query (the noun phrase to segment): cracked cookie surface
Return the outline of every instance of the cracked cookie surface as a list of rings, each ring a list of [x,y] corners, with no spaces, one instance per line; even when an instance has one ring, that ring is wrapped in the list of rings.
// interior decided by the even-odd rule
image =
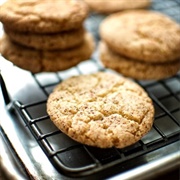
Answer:
[[[102,23],[100,27],[100,34],[102,39],[116,52],[127,57],[138,60],[153,63],[161,63],[165,62],[174,61],[180,58],[180,25],[165,15],[154,11],[142,10],[133,10],[114,14],[106,18]]]
[[[147,93],[137,84],[127,79],[114,74],[99,72],[95,74],[74,76],[68,79],[59,84],[50,95],[47,102],[47,111],[55,125],[63,132],[73,139],[81,143],[102,148],[108,148],[113,147],[122,148],[130,145],[136,142],[150,130],[153,124],[154,108],[152,104],[152,100],[148,97]]]
[[[0,20],[5,26],[20,32],[25,32],[48,33],[53,33],[62,31],[66,30],[75,29],[81,27],[82,23],[88,15],[88,8],[86,4],[82,2],[78,2],[75,0],[45,0],[41,1],[33,0],[7,0],[1,7],[0,16]]]

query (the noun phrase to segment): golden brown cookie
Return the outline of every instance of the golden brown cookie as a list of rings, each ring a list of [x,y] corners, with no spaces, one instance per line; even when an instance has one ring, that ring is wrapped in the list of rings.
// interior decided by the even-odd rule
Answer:
[[[78,29],[69,31],[59,32],[61,33],[45,34],[40,34],[28,32],[24,33],[15,31],[11,29],[9,29],[5,27],[5,31],[11,40],[15,42],[25,46],[30,47],[41,50],[49,50],[62,49],[66,49],[74,47],[81,44],[83,42],[84,38],[85,31],[82,27]]]
[[[99,45],[99,49],[100,59],[105,67],[112,69],[124,75],[135,79],[142,80],[150,80],[152,79],[156,80],[166,78],[175,75],[180,69],[180,60],[175,61],[168,63],[148,63],[135,60],[122,56],[121,55],[114,52],[103,42],[102,41]]]
[[[82,61],[89,59],[94,49],[95,45],[94,40],[91,34],[87,33],[86,32],[85,37],[85,38],[82,44],[74,48],[69,49],[65,50],[43,51],[37,50],[16,44],[16,43],[11,42],[8,36],[4,36],[2,40],[1,51],[2,56],[16,65],[23,69],[28,70],[34,73],[36,73],[46,71],[57,71],[64,70],[76,65]]]
[[[150,130],[153,123],[154,109],[151,100],[143,89],[136,83],[127,79],[114,74],[98,72],[94,74],[74,76],[64,81],[58,85],[50,95],[47,102],[47,111],[54,124],[63,132],[73,139],[81,143],[102,148],[108,148],[113,147],[122,148],[130,145],[136,142]]]
[[[149,0],[83,0],[87,3],[91,10],[96,12],[106,14],[113,13],[124,10],[131,9],[148,8],[151,3],[151,1]]]
[[[88,14],[88,8],[86,4],[82,2],[74,0],[45,0],[41,1],[33,0],[8,0],[1,6],[0,17],[0,21],[7,27],[21,32],[25,32],[48,33],[53,33],[73,29],[77,29],[81,27],[82,23]]]
[[[112,49],[116,52],[130,58],[152,63],[156,63],[173,61],[180,58],[180,26],[174,21],[165,15],[156,12],[145,10],[134,10],[132,11],[127,11],[111,15],[105,19],[102,23],[100,27],[100,33],[101,37],[108,45]]]

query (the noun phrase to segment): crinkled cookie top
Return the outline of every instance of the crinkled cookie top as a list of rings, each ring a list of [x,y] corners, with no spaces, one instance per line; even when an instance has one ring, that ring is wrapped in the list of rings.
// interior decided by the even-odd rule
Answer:
[[[88,9],[86,4],[80,1],[72,0],[39,0],[41,1],[35,0],[9,0],[3,4],[0,8],[0,21],[8,27],[14,30],[26,32],[27,31],[31,32],[44,33],[51,33],[58,32],[66,30],[75,29],[79,28],[84,20],[88,14]]]
[[[106,18],[102,23],[100,27],[100,33],[101,37],[108,45],[112,49],[116,52],[127,57],[138,60],[153,63],[158,63],[169,62],[177,60],[180,56],[180,25],[165,15],[154,11],[142,10],[134,10],[128,11],[113,14]]]
[[[83,75],[72,77],[64,81],[57,86],[49,97],[47,104],[47,111],[51,119],[58,128],[76,141],[89,145],[104,148],[114,147],[121,148],[132,144],[136,142],[150,130],[153,122],[154,110],[151,100],[143,89],[137,84],[129,80],[114,74],[100,72],[89,75]]]

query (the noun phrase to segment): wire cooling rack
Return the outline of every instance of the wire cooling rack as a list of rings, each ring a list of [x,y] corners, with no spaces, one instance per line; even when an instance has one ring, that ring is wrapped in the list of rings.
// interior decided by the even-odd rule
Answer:
[[[28,128],[50,161],[56,168],[60,172],[68,176],[82,176],[87,175],[104,170],[119,164],[127,162],[131,159],[136,158],[172,143],[178,141],[180,133],[180,73],[170,78],[158,81],[137,81],[149,94],[153,101],[155,109],[155,120],[151,131],[139,141],[135,144],[122,149],[111,148],[107,149],[102,149],[83,145],[74,141],[60,131],[52,122],[46,112],[46,100],[53,89],[58,83],[71,76],[76,75],[90,73],[100,71],[108,71],[108,69],[104,69],[99,62],[97,52],[95,52],[91,60],[86,61],[68,70],[54,73],[46,73],[32,74],[32,76],[39,88],[39,96],[44,93],[46,97],[45,100],[39,99],[35,102],[31,103],[23,103],[17,100],[11,100],[8,95],[2,76],[1,79],[1,87],[6,104],[12,102],[13,107],[26,124]],[[180,6],[180,0],[155,0],[152,5],[151,9],[164,13],[172,17],[178,22],[180,22],[179,10]],[[99,24],[104,17],[96,14],[91,14],[85,23],[88,30],[93,33],[97,41],[100,39],[97,31]]]

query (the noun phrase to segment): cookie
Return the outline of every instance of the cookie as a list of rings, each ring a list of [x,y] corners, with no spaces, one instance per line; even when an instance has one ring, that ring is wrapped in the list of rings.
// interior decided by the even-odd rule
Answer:
[[[118,13],[113,14],[104,19],[100,27],[100,35],[102,39],[106,42],[111,49],[120,54],[129,58],[136,59],[141,61],[153,63],[168,62],[176,60],[180,57],[180,26],[174,21],[165,15],[160,13],[146,10],[134,10]]]
[[[82,27],[78,29],[69,31],[59,32],[61,33],[45,34],[40,34],[27,32],[25,33],[15,31],[4,27],[6,33],[12,41],[13,41],[20,44],[25,46],[30,47],[41,50],[49,50],[62,49],[66,49],[74,47],[81,44],[83,42],[84,38],[85,31]]]
[[[54,33],[63,31],[68,30],[77,29],[81,27],[82,23],[88,15],[88,8],[86,4],[82,2],[74,0],[45,0],[41,1],[33,0],[8,0],[1,6],[0,17],[0,21],[8,28],[14,29],[14,30],[22,32],[46,33]]]
[[[135,60],[122,56],[121,55],[114,52],[103,42],[102,41],[99,45],[99,53],[100,59],[105,67],[108,68],[112,69],[126,76],[139,80],[157,80],[166,78],[175,75],[180,69],[180,62],[179,60],[168,63],[148,63]]]
[[[131,9],[146,8],[150,6],[151,2],[150,0],[135,0],[137,1],[131,0],[99,0],[98,1],[92,0],[83,0],[87,3],[91,10],[96,12],[106,14],[113,13],[124,10]]]
[[[36,73],[46,71],[57,71],[64,70],[76,65],[82,61],[89,59],[91,55],[93,52],[95,45],[94,40],[91,34],[86,32],[85,37],[85,38],[82,44],[74,48],[69,49],[65,50],[43,51],[37,50],[16,44],[16,43],[11,42],[8,36],[4,36],[2,40],[1,50],[2,56],[16,65],[23,69],[28,70],[34,73]]]
[[[136,142],[150,130],[153,124],[154,108],[151,100],[143,89],[136,83],[125,78],[121,77],[116,74],[99,72],[92,74],[75,76],[67,79],[58,85],[50,95],[47,102],[47,111],[54,124],[63,132],[73,139],[81,143],[102,148],[108,148],[113,147],[122,148],[130,145]]]

